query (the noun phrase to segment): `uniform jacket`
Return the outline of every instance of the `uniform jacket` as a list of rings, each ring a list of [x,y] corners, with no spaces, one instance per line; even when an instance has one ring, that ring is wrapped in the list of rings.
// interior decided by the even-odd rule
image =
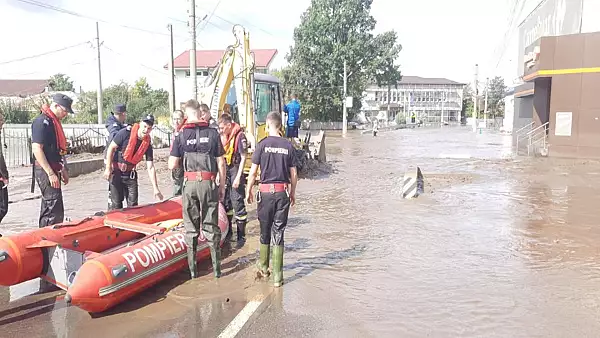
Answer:
[[[126,127],[126,125],[119,122],[114,115],[110,115],[107,119],[105,126],[109,134],[108,139],[108,144],[111,144],[110,143],[116,134],[122,129]]]
[[[103,153],[104,157],[106,157],[106,153],[108,149],[108,147],[114,138],[115,136],[119,131],[127,126],[126,124],[123,124],[118,121],[115,116],[111,114],[107,119],[105,125],[106,128],[109,134],[107,138],[107,144],[105,148]]]
[[[9,175],[6,164],[5,159],[3,155],[3,145],[0,144],[0,177],[8,179],[9,177]]]
[[[0,143],[0,177],[8,179],[10,177],[9,176],[4,156],[3,155],[4,145]],[[0,128],[4,122],[4,116],[1,110],[0,111]]]

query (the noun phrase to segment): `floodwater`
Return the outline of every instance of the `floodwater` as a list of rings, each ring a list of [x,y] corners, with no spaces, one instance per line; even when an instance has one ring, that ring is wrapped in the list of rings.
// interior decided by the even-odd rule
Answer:
[[[286,237],[284,264],[285,286],[272,294],[269,285],[254,280],[252,264],[256,258],[257,236],[256,221],[250,225],[251,236],[245,249],[226,255],[224,278],[216,283],[208,276],[190,283],[182,273],[103,315],[94,317],[74,307],[65,307],[59,291],[26,296],[34,285],[0,289],[0,336],[21,334],[36,337],[98,336],[123,337],[216,337],[252,298],[268,295],[271,304],[242,331],[241,336],[296,337],[400,337],[593,337],[600,331],[599,249],[600,231],[595,222],[600,215],[600,163],[592,161],[510,157],[510,137],[492,133],[475,134],[468,128],[451,127],[380,132],[376,138],[353,130],[346,138],[329,134],[326,143],[333,172],[299,183],[297,202],[291,214]],[[81,217],[106,207],[106,183],[91,175],[76,179],[65,190],[68,216]],[[36,222],[39,200],[16,202],[0,227],[2,232],[23,230]],[[425,176],[425,194],[413,200],[401,199],[403,173],[417,165]]]

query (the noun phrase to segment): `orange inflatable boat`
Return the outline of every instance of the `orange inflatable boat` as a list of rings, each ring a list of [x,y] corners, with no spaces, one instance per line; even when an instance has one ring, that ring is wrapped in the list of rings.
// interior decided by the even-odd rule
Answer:
[[[64,289],[68,286],[55,278],[56,271],[52,271],[53,257],[60,254],[71,255],[76,252],[85,256],[91,252],[102,252],[124,243],[143,237],[143,233],[116,226],[107,226],[104,222],[106,217],[117,217],[136,222],[153,223],[181,217],[181,198],[154,204],[112,211],[102,216],[88,217],[82,220],[74,222],[67,222],[7,237],[0,237],[0,285],[9,286],[40,277]],[[65,249],[58,253],[57,248]]]
[[[166,231],[147,235],[142,239],[103,253],[90,255],[76,274],[74,279],[68,288],[65,300],[91,313],[102,312],[159,282],[175,272],[187,268],[187,247],[185,243],[181,215],[181,207],[179,206],[178,215],[175,219],[157,224],[133,224],[140,231],[151,232],[157,228],[166,229]],[[220,203],[219,208],[219,226],[222,232],[222,244],[228,229],[228,221],[224,207]],[[209,257],[210,253],[206,240],[201,233],[198,243],[197,259]],[[131,222],[124,222],[123,226],[132,225]],[[107,223],[115,223],[107,217]]]

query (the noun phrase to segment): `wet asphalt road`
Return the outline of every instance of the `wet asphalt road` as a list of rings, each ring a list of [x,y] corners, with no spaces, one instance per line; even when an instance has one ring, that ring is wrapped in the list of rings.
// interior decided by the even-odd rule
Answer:
[[[468,127],[381,132],[376,138],[353,131],[345,139],[333,134],[327,138],[328,157],[335,172],[299,183],[297,206],[292,211],[286,237],[284,287],[274,292],[267,284],[254,280],[252,267],[258,245],[256,222],[252,223],[248,246],[225,259],[226,276],[217,283],[207,276],[190,283],[182,273],[97,319],[76,308],[66,308],[60,300],[61,291],[25,297],[36,286],[23,286],[0,289],[0,324],[5,334],[38,337],[106,337],[217,337],[252,299],[266,300],[239,336],[277,337],[399,337],[562,337],[566,336],[593,337],[600,331],[598,293],[598,242],[600,230],[597,226],[600,176],[600,163],[593,161],[521,158],[509,158],[511,137],[492,133],[473,134]],[[65,190],[67,213],[76,219],[106,207],[106,184],[92,174],[76,179]],[[36,223],[39,200],[14,203],[0,230],[20,231]],[[402,175],[412,166],[420,166],[425,176],[425,194],[414,200],[401,200]],[[167,175],[163,171],[163,182],[167,184]]]

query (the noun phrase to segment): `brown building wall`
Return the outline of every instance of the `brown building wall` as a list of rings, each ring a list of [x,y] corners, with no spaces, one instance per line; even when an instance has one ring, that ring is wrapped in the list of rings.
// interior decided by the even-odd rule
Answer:
[[[525,77],[538,71],[555,71],[563,74],[538,75],[533,81],[535,88],[533,103],[533,119],[536,126],[549,122],[548,142],[549,146],[549,156],[563,157],[600,158],[600,69],[595,68],[600,66],[600,33],[589,33],[552,37],[545,37],[540,40],[540,54],[536,65],[525,72]],[[571,136],[556,136],[556,112],[572,112]]]

